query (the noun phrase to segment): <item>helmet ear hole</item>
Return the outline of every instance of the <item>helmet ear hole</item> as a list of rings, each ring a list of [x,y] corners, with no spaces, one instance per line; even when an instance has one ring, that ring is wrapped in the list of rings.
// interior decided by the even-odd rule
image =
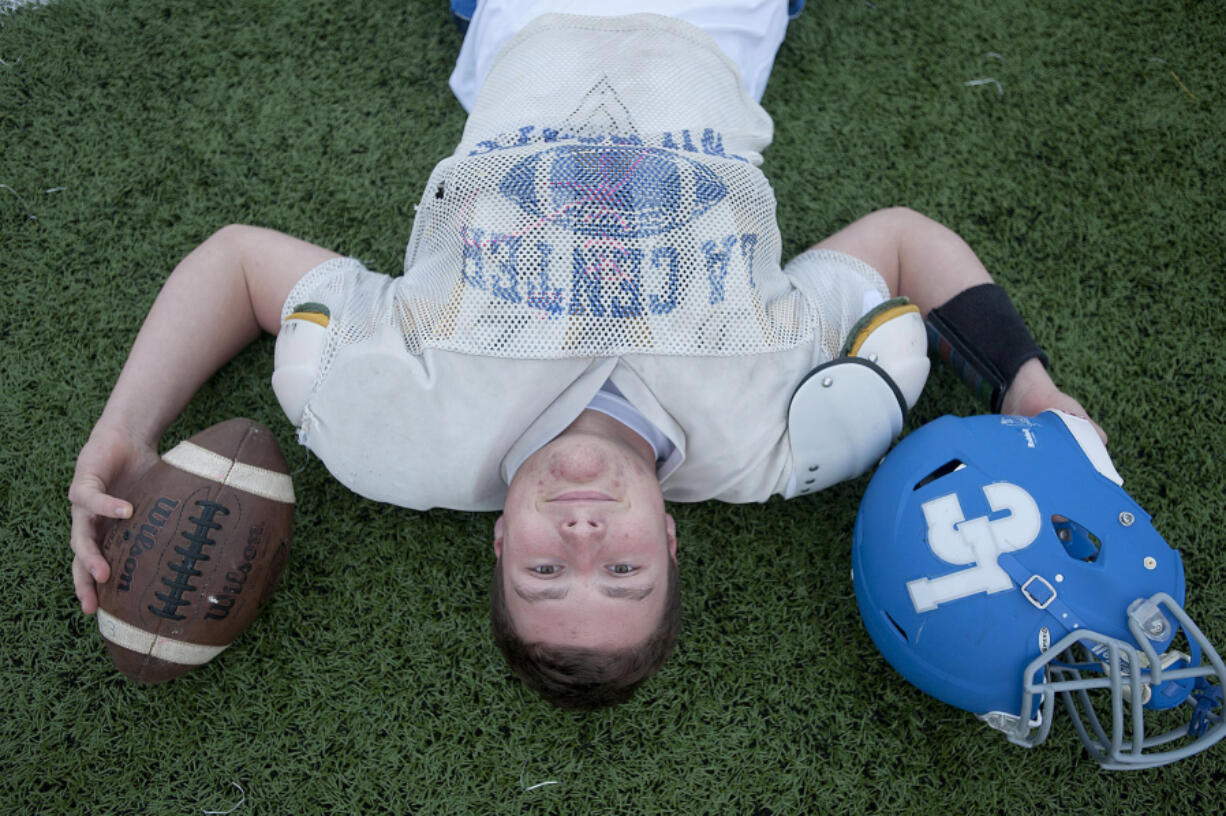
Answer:
[[[1067,554],[1074,559],[1088,563],[1093,563],[1098,559],[1102,545],[1101,540],[1085,527],[1061,515],[1057,514],[1052,516],[1051,520],[1057,536],[1063,545]]]
[[[929,484],[966,466],[961,460],[954,458],[932,471],[915,483],[912,491],[916,491]]]

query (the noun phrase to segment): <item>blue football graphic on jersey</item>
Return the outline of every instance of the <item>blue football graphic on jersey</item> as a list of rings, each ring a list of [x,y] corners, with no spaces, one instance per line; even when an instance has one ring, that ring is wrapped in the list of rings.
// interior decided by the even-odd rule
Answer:
[[[667,150],[640,146],[612,146],[564,145],[528,156],[511,168],[502,179],[499,188],[501,194],[538,219],[563,226],[574,233],[590,237],[622,239],[640,238],[665,233],[693,221],[727,196],[727,187],[708,166]]]

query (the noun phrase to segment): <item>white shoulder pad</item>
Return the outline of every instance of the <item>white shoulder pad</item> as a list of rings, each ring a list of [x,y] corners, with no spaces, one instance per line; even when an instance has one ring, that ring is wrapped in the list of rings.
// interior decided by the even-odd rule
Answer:
[[[792,472],[783,494],[785,498],[811,493],[863,474],[881,458],[902,429],[906,410],[903,396],[885,373],[872,362],[851,356],[817,367],[798,387],[791,400],[788,418],[788,435],[792,456]]]
[[[314,387],[320,359],[328,334],[327,326],[316,320],[297,318],[293,314],[283,322],[275,347],[272,386],[279,402],[288,419],[298,428],[301,423],[307,401]]]
[[[904,397],[908,409],[915,405],[921,393],[930,370],[930,361],[927,355],[927,337],[923,319],[917,309],[910,307],[892,309],[882,314],[883,321],[869,327],[866,335],[859,339],[851,353],[874,362],[888,374]]]

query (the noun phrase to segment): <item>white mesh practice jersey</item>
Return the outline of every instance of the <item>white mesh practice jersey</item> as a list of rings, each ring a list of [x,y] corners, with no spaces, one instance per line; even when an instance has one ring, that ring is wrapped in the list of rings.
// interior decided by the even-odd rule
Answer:
[[[779,491],[787,466],[786,413],[791,392],[809,369],[833,357],[867,303],[888,295],[878,274],[857,260],[833,253],[806,253],[782,271],[773,191],[758,167],[773,130],[769,116],[745,93],[735,67],[703,32],[683,22],[649,14],[606,19],[547,14],[525,27],[505,47],[489,72],[455,153],[435,167],[418,207],[401,278],[374,275],[352,260],[330,262],[306,276],[287,300],[286,316],[303,300],[325,305],[331,318],[299,432],[342,482],[363,495],[416,508],[496,509],[505,497],[504,458],[525,439],[563,430],[608,379],[684,452],[684,462],[662,483],[667,499],[757,501]]]

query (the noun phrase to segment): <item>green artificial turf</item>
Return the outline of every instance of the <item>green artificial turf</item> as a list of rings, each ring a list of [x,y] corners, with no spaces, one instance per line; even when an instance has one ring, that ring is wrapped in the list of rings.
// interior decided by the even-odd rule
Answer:
[[[883,663],[860,623],[849,576],[851,528],[866,477],[814,497],[749,506],[676,505],[684,594],[684,639],[667,666],[626,706],[584,715],[552,709],[511,678],[486,633],[492,516],[441,511],[415,513],[354,498],[298,445],[268,386],[273,344],[264,338],[217,374],[168,432],[165,445],[229,416],[254,416],[274,428],[288,454],[300,499],[293,555],[281,586],[262,618],[215,662],[163,687],[136,688],[116,673],[71,590],[67,490],[75,458],[115,379],[142,318],[174,263],[218,227],[236,221],[275,227],[398,273],[419,192],[431,168],[458,140],[464,117],[445,84],[460,41],[441,0],[187,2],[183,0],[64,0],[0,15],[0,272],[5,301],[0,372],[0,813],[185,814],[232,809],[238,814],[705,813],[1210,813],[1225,781],[1226,746],[1162,770],[1118,775],[1097,770],[1063,717],[1041,748],[1018,749],[968,715],[921,695]],[[1053,374],[1103,425],[1129,489],[1185,558],[1190,611],[1213,640],[1226,644],[1224,292],[1226,111],[1226,20],[1221,2],[1145,2],[824,0],[792,23],[763,103],[777,123],[764,168],[775,185],[787,256],[873,209],[905,203],[962,232],[1010,292],[1053,360]],[[980,409],[951,373],[938,369],[908,425]]]

